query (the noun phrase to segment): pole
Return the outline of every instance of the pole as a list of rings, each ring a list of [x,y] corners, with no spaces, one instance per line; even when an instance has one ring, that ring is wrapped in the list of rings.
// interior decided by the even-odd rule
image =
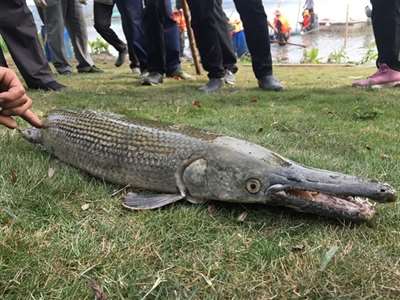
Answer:
[[[283,41],[282,46],[288,45],[297,46],[299,47],[306,48],[306,45],[302,44],[288,42],[284,42]],[[280,42],[276,40],[271,40],[270,43],[273,44],[280,44]]]
[[[299,24],[299,20],[301,11],[301,6],[302,0],[299,0],[298,10],[296,22],[295,32],[297,32]],[[300,28],[299,33],[301,30]]]
[[[197,75],[201,75],[201,70],[199,57],[198,52],[196,45],[196,40],[195,42],[194,34],[191,27],[191,19],[189,7],[186,0],[182,0],[182,5],[186,22],[186,24],[188,35],[190,47],[193,59],[196,72]]]
[[[346,19],[345,30],[344,45],[344,49],[348,48],[347,47],[347,43],[349,31],[349,0],[347,1],[346,14]]]

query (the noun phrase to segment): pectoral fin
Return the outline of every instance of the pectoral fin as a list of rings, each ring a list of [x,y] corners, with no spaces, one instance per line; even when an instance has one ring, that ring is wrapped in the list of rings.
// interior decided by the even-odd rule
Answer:
[[[145,210],[159,208],[178,201],[184,198],[186,196],[174,194],[144,194],[128,193],[121,204],[126,208],[132,210]]]

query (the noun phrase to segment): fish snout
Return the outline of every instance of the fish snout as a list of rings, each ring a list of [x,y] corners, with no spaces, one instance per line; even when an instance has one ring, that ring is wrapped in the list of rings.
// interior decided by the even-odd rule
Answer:
[[[375,195],[372,195],[370,198],[378,202],[395,202],[397,197],[396,196],[396,191],[393,187],[386,183],[378,183],[379,186],[378,187],[375,193]]]

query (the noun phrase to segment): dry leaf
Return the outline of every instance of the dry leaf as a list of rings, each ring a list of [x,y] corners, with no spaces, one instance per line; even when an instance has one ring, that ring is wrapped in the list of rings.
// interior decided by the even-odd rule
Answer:
[[[244,222],[248,215],[249,214],[245,211],[241,213],[237,219],[239,222]]]
[[[16,170],[13,169],[12,171],[11,169],[10,180],[13,185],[17,182],[17,175]]]
[[[88,203],[86,203],[82,205],[81,208],[83,211],[88,210],[90,206]]]
[[[55,174],[55,169],[54,169],[50,167],[48,170],[48,178],[52,178]]]
[[[383,160],[388,159],[391,157],[389,155],[385,154],[381,154],[381,159]]]
[[[106,300],[108,299],[107,295],[103,292],[101,287],[100,286],[96,281],[92,280],[89,285],[90,287],[93,291],[95,296],[95,300]]]
[[[192,101],[192,106],[198,108],[202,107],[201,106],[201,104],[199,100],[196,100]]]
[[[325,254],[322,259],[321,262],[321,264],[320,271],[324,271],[328,265],[331,260],[332,260],[336,253],[339,249],[339,247],[337,246],[332,246]]]

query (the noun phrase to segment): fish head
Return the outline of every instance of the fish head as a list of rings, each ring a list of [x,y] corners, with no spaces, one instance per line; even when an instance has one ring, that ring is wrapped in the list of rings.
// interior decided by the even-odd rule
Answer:
[[[35,144],[41,144],[42,142],[42,130],[34,127],[30,127],[32,128],[28,128],[20,130],[20,134],[21,133],[23,138],[25,139],[29,142]]]
[[[206,157],[200,158],[192,163],[184,170],[183,177],[184,184],[192,197],[210,200],[215,200],[227,202],[246,203],[266,203],[269,201],[266,196],[266,192],[270,186],[270,177],[265,175],[272,171],[270,167],[264,162],[228,149],[222,148],[218,150],[208,151]]]
[[[369,201],[382,202],[393,202],[396,198],[396,191],[388,184],[372,180],[368,180],[358,177],[320,169],[308,168],[276,155],[269,153],[267,157],[262,158],[224,149],[206,158],[197,160],[184,171],[184,182],[192,196],[205,199],[242,203],[263,203],[272,205],[288,207],[300,212],[309,213],[339,219],[349,219],[355,221],[366,221],[372,219],[376,211],[375,204]]]

